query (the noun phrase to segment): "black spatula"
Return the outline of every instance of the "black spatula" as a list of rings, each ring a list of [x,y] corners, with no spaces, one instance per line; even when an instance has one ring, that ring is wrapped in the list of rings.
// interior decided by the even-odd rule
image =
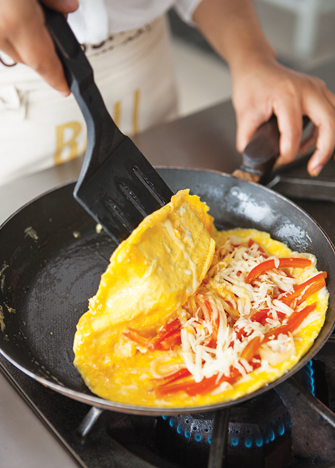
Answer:
[[[108,113],[100,93],[94,81],[93,71],[80,45],[75,37],[64,16],[42,5],[45,13],[47,27],[54,41],[59,56],[62,62],[70,88],[84,116],[87,126],[87,149],[79,178],[74,190],[74,197],[107,232],[117,242],[124,240],[141,221],[144,217],[168,203],[174,194],[132,141],[120,131]]]
[[[93,71],[87,59],[64,16],[42,5],[45,13],[47,27],[55,43],[58,54],[63,64],[70,88],[81,109],[87,125],[87,149],[79,178],[74,190],[74,197],[109,234],[117,242],[124,240],[141,221],[144,217],[168,203],[174,194],[132,141],[119,130],[109,114],[94,80]],[[279,133],[276,119],[271,119],[258,129],[244,151],[242,168],[233,174],[242,179],[248,174],[248,180],[258,180],[270,171],[279,154]],[[244,175],[240,177],[241,171]]]

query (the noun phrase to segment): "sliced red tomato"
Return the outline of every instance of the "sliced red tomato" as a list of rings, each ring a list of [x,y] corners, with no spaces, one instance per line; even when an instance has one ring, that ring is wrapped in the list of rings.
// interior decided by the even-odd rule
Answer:
[[[266,321],[266,319],[270,310],[271,309],[265,308],[267,309],[262,309],[253,314],[250,319],[251,321],[260,323],[261,325],[265,325]]]
[[[273,337],[277,337],[281,334],[287,334],[296,330],[301,324],[306,317],[315,309],[317,304],[315,303],[306,306],[303,310],[293,312],[287,319],[287,323],[278,327],[273,330],[266,333],[265,337],[265,341],[269,341]]]
[[[259,336],[255,337],[249,341],[242,351],[240,355],[240,358],[245,360],[249,362],[257,353],[259,348],[263,341],[263,340],[264,339]]]
[[[177,318],[162,326],[155,337],[151,339],[150,343],[148,343],[148,350],[165,349],[169,349],[171,348],[166,348],[166,344],[169,338],[173,336],[175,332],[179,330],[179,337],[180,335],[180,326],[181,328],[180,320]],[[169,341],[173,343],[176,337]]]
[[[238,370],[234,368],[228,377],[224,375],[219,378],[217,374],[209,378],[204,378],[201,382],[197,383],[193,380],[188,380],[181,382],[177,384],[167,385],[160,386],[155,389],[157,396],[165,396],[169,394],[176,393],[180,391],[186,392],[190,396],[194,396],[207,393],[212,391],[216,388],[223,382],[228,382],[232,384],[237,378],[241,375]]]
[[[167,350],[173,348],[174,345],[181,343],[181,339],[180,332],[181,324],[178,318],[177,318],[163,325],[157,334],[157,335],[151,338],[141,335],[137,330],[129,329],[122,334],[142,347],[146,347],[151,351],[160,349],[163,350]]]
[[[217,374],[209,378],[204,378],[201,382],[197,383],[193,382],[193,386],[189,386],[186,392],[191,396],[195,396],[199,394],[205,394],[210,392],[217,388],[221,383],[226,382],[232,384],[239,378],[241,374],[236,368],[232,368],[229,376],[222,375],[219,379]]]
[[[256,266],[251,270],[247,276],[246,281],[247,284],[251,283],[255,278],[269,270],[277,268],[287,268],[287,267],[294,268],[305,268],[311,265],[311,260],[303,258],[280,258],[278,267],[276,265],[275,259],[269,259],[262,262]]]
[[[278,299],[287,305],[294,308],[301,304],[303,302],[310,296],[320,290],[326,285],[325,280],[327,277],[327,272],[321,272],[303,283],[294,287],[294,291],[290,292],[278,297]]]
[[[246,336],[246,332],[245,328],[241,327],[243,328],[235,328],[236,338],[238,340],[239,340],[243,337]],[[234,342],[233,341],[229,344],[232,345],[233,345]]]
[[[191,374],[187,368],[183,368],[167,376],[162,376],[162,377],[158,379],[154,379],[153,381],[157,383],[161,386],[167,385],[178,380],[183,379],[190,376]]]
[[[161,385],[156,387],[155,392],[158,397],[162,397],[170,394],[179,392],[180,391],[186,391],[187,393],[188,388],[192,388],[192,386],[196,384],[195,383],[193,379],[189,379],[187,380],[179,383],[169,384],[171,383]]]
[[[214,313],[214,312],[211,304],[208,299],[207,300],[205,296],[199,295],[199,304],[203,312],[205,321],[211,323],[213,327],[212,329],[211,338],[209,341],[209,347],[213,347],[216,345],[220,319],[219,314],[220,313],[217,313],[215,318]]]
[[[214,348],[212,349],[216,348],[217,342],[217,340],[212,337],[210,338],[209,338],[207,342],[204,344],[209,348]]]
[[[287,334],[296,330],[300,326],[303,321],[316,307],[316,303],[313,303],[300,311],[296,311],[292,313],[290,317],[288,317],[286,324],[280,326],[265,334],[263,339],[258,336],[249,341],[245,347],[242,351],[240,357],[246,359],[249,363],[257,353],[261,345],[271,339],[276,338],[281,334]]]
[[[204,317],[205,321],[210,322],[212,322],[213,314],[213,312],[210,304],[208,300],[204,300],[206,299],[202,296],[199,296],[199,300],[201,309],[204,315]]]
[[[180,329],[179,329],[172,332],[164,338],[162,339],[158,345],[156,345],[155,349],[159,349],[166,350],[172,349],[175,345],[177,345],[181,344],[181,333]],[[149,350],[150,348],[150,343],[149,345]]]
[[[127,337],[129,339],[142,346],[143,346],[147,347],[150,341],[149,338],[145,337],[141,335],[136,331],[132,329],[128,329],[128,330],[123,332],[123,335]]]

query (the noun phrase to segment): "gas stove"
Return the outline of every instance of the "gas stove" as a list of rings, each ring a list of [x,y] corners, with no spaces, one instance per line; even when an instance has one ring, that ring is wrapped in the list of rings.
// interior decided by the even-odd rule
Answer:
[[[140,416],[100,410],[61,395],[32,380],[0,356],[0,461],[5,468],[54,466],[96,468],[114,467],[119,468],[199,468],[240,467],[303,468],[316,467],[327,468],[335,465],[335,334],[329,340],[312,361],[294,376],[295,382],[290,379],[265,393],[242,404],[214,413],[167,416]],[[230,172],[239,166],[240,158],[234,148],[233,109],[229,102],[148,132],[138,137],[136,142],[154,166],[164,164],[202,167]],[[335,244],[334,194],[335,190],[335,161],[330,161],[320,176],[314,180],[307,175],[305,158],[300,158],[297,162],[274,172],[265,184],[287,196],[314,217]],[[0,194],[9,202],[0,209],[2,221],[25,202],[45,190],[77,177],[82,161],[72,161],[63,165],[23,179],[15,187],[11,185],[0,188]],[[37,442],[29,433],[29,425],[35,427],[36,417],[44,424],[39,428],[41,437]],[[33,451],[45,448],[51,459],[34,458]],[[204,153],[205,142],[211,158]],[[197,135],[196,140],[187,138],[190,134]],[[21,432],[21,425],[28,426],[28,430]],[[219,127],[226,131],[217,133]]]
[[[1,359],[2,370],[24,399],[32,408],[81,467],[104,468],[112,466],[122,468],[131,467],[146,468],[153,467],[172,468],[207,467],[275,467],[331,467],[335,459],[335,415],[330,412],[335,410],[335,387],[334,383],[335,359],[335,340],[332,336],[321,352],[295,377],[301,384],[300,405],[290,384],[282,384],[278,391],[272,390],[243,404],[232,408],[229,415],[227,453],[225,462],[221,466],[221,458],[208,464],[208,458],[214,441],[213,421],[221,415],[211,413],[154,417],[129,415],[99,410],[69,399],[40,385]]]

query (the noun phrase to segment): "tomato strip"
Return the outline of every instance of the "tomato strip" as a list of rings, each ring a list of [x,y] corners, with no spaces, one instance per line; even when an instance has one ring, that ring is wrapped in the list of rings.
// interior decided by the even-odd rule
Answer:
[[[217,374],[209,378],[204,378],[201,382],[192,384],[194,386],[189,386],[186,392],[190,396],[195,396],[199,394],[205,394],[210,392],[217,388],[221,383],[226,382],[232,384],[239,378],[241,374],[237,369],[233,368],[231,371],[229,376],[222,375],[219,379]]]
[[[175,345],[181,343],[181,339],[180,330],[181,325],[179,319],[177,318],[162,326],[156,336],[150,339],[150,338],[143,336],[135,330],[129,329],[123,333],[124,336],[141,346],[147,347],[151,351],[160,349],[161,350],[166,350],[170,349]]]
[[[258,336],[249,341],[241,353],[241,357],[247,360],[248,362],[257,354],[258,350],[262,344],[276,338],[281,334],[286,334],[291,333],[299,327],[304,320],[316,307],[316,303],[307,306],[302,310],[293,312],[289,318],[288,317],[287,323],[278,327],[277,328],[266,333],[263,339]]]
[[[163,339],[162,339],[160,343],[155,346],[155,349],[167,350],[171,349],[176,345],[182,344],[181,343],[181,333],[180,329],[179,329],[172,332],[167,336]],[[149,344],[149,348],[150,350],[150,346]]]
[[[129,339],[142,346],[143,346],[147,347],[150,341],[149,338],[147,338],[141,335],[136,331],[131,329],[127,329],[129,330],[123,332],[123,335],[127,337]]]
[[[307,306],[303,310],[293,312],[288,318],[287,323],[278,327],[275,329],[265,334],[265,342],[271,340],[269,339],[273,337],[277,337],[281,334],[286,334],[292,332],[298,328],[306,317],[315,309],[317,304],[314,303]]]
[[[326,284],[324,279],[328,277],[326,272],[321,272],[303,283],[294,287],[294,291],[283,295],[278,297],[278,299],[288,306],[292,306],[293,303],[295,308],[296,307],[306,300],[308,297],[322,289]]]
[[[171,385],[166,385],[160,386],[155,389],[157,396],[163,396],[180,391],[184,391],[190,396],[195,396],[200,394],[204,394],[212,391],[220,385],[224,381],[228,382],[232,384],[240,375],[239,371],[234,368],[228,377],[224,375],[219,378],[217,374],[209,378],[205,378],[201,380],[202,381],[197,383],[192,380],[188,380],[177,384]]]
[[[242,337],[246,336],[246,331],[244,327],[236,329],[235,330],[236,336],[236,340],[240,340]],[[232,342],[233,344],[233,341]]]
[[[246,281],[247,284],[251,283],[255,278],[269,270],[277,268],[275,259],[270,259],[264,261],[257,265],[251,270],[247,276]],[[279,268],[283,268],[287,267],[294,268],[305,268],[311,265],[311,260],[303,258],[279,258]]]
[[[192,380],[188,380],[183,382],[175,384],[169,385],[162,385],[155,388],[155,392],[158,397],[167,395],[172,393],[176,393],[180,391],[184,391],[188,393],[188,389],[197,384]]]
[[[148,345],[148,350],[165,349],[170,349],[165,347],[161,348],[161,343],[176,332],[178,330],[180,330],[180,326],[181,326],[180,322],[178,318],[175,319],[167,323],[162,327],[161,328],[155,337],[151,339],[150,343]],[[179,334],[180,336],[180,331]]]
[[[253,322],[257,322],[263,325],[266,323],[266,319],[270,310],[270,309],[266,308],[268,309],[262,309],[252,315],[250,319]]]
[[[153,381],[160,384],[160,386],[164,386],[176,381],[190,376],[191,374],[187,368],[183,368],[165,377],[163,376],[158,379],[154,379]]]
[[[210,322],[214,321],[213,320],[213,311],[211,306],[208,300],[201,296],[199,296],[199,300],[201,308],[201,309],[203,312],[205,321]]]
[[[242,359],[244,359],[249,362],[257,353],[259,348],[263,341],[263,340],[264,339],[259,336],[255,336],[252,340],[249,341],[242,351],[240,357]]]

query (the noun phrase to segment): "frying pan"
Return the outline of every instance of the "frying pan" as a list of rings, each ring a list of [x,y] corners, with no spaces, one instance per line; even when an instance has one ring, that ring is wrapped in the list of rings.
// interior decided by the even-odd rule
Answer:
[[[260,394],[284,381],[305,365],[320,349],[331,333],[335,322],[335,307],[331,298],[335,296],[335,253],[333,245],[321,228],[309,215],[287,199],[267,188],[252,182],[246,182],[219,172],[180,168],[158,168],[160,174],[173,191],[187,187],[207,203],[219,229],[244,228],[253,228],[269,232],[273,238],[286,243],[293,251],[302,251],[314,254],[318,260],[318,269],[327,271],[330,302],[325,323],[319,335],[306,355],[287,373],[273,382],[250,394],[233,401],[199,407],[175,408],[142,407],[101,399],[90,392],[72,363],[74,358],[72,347],[77,322],[88,306],[88,299],[96,293],[101,275],[106,269],[111,253],[117,246],[108,235],[96,229],[96,224],[73,198],[74,183],[69,183],[47,193],[22,208],[4,223],[0,229],[0,256],[2,260],[0,280],[1,292],[0,310],[2,318],[0,322],[0,352],[13,364],[24,372],[44,385],[69,397],[100,408],[135,414],[152,415],[214,411],[249,399]]]

